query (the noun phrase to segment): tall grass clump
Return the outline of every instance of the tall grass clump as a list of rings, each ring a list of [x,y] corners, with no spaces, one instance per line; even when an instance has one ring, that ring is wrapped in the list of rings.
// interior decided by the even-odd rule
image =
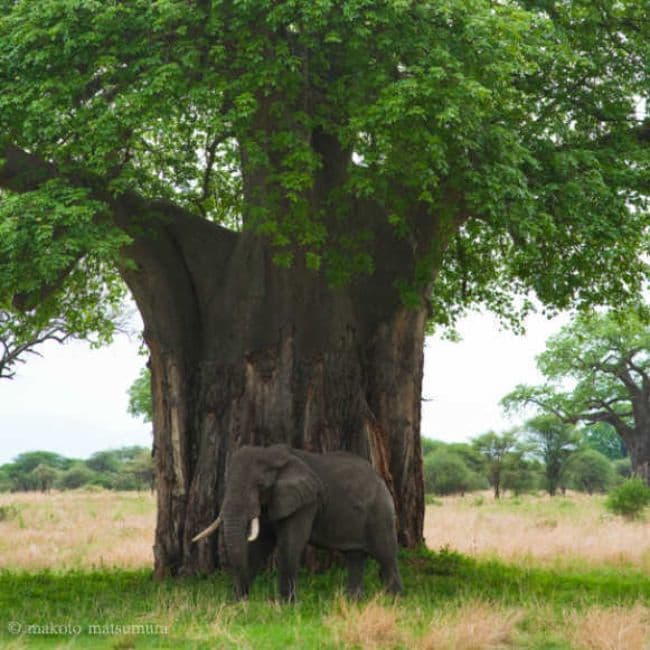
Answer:
[[[650,489],[641,478],[635,476],[626,480],[619,486],[610,492],[605,502],[605,506],[609,511],[622,516],[628,519],[639,519],[642,515],[644,510],[650,503]]]

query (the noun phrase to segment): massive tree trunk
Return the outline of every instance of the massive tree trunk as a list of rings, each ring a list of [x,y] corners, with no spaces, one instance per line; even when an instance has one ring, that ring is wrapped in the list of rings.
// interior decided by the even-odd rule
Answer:
[[[320,273],[306,269],[299,257],[291,270],[273,264],[271,248],[253,234],[235,234],[170,206],[159,205],[163,219],[148,235],[137,238],[130,252],[139,268],[123,272],[143,315],[146,342],[150,350],[154,401],[154,439],[158,494],[158,516],[154,549],[156,576],[210,571],[218,565],[216,541],[211,545],[192,545],[190,539],[217,515],[224,493],[224,469],[229,453],[242,444],[266,445],[279,442],[314,451],[349,450],[368,458],[386,480],[395,498],[400,543],[411,547],[421,542],[424,510],[419,426],[425,320],[425,306],[405,307],[394,285],[396,268],[370,275],[343,288],[332,288]],[[407,245],[391,242],[391,260],[412,272],[412,254],[407,256]]]

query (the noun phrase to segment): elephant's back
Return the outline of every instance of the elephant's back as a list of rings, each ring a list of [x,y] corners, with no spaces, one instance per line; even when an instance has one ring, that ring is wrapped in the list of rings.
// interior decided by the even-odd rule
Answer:
[[[360,512],[367,513],[371,505],[386,489],[384,481],[377,473],[369,462],[360,456],[345,451],[336,451],[322,454],[317,454],[309,452],[297,452],[301,457],[317,474],[323,483],[327,493],[327,500],[340,506],[346,504],[351,508]]]

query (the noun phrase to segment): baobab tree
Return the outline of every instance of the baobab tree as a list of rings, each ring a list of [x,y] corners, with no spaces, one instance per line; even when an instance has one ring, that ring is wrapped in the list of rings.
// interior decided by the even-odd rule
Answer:
[[[419,429],[424,337],[429,324],[448,324],[470,305],[482,304],[517,323],[531,291],[551,310],[584,303],[634,300],[645,282],[647,267],[637,256],[647,237],[647,146],[650,130],[636,104],[647,92],[648,7],[635,2],[518,2],[286,1],[109,2],[0,0],[0,186],[7,193],[0,204],[1,300],[17,309],[51,308],[64,290],[99,306],[110,289],[125,282],[142,315],[151,360],[158,509],[155,548],[156,575],[212,571],[218,564],[217,544],[191,545],[190,540],[219,510],[227,455],[240,444],[284,442],[314,450],[346,449],[370,458],[395,497],[400,543],[411,547],[421,542],[424,507]]]

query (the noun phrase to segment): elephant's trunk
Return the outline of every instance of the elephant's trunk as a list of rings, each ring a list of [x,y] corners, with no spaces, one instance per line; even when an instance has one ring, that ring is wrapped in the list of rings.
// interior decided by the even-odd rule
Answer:
[[[235,594],[238,599],[246,597],[249,587],[247,538],[248,522],[246,516],[242,516],[241,512],[236,515],[230,515],[226,512],[223,513],[223,540],[227,565],[233,576],[235,587]]]

